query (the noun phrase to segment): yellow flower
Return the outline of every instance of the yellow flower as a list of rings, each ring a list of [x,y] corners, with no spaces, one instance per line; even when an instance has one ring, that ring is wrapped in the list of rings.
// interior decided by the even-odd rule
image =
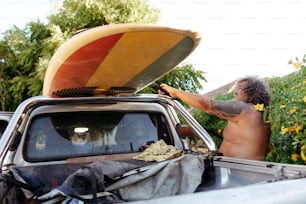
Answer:
[[[297,161],[297,160],[299,157],[299,155],[295,153],[293,153],[292,155],[291,153],[291,158],[293,161]]]
[[[296,131],[295,127],[288,127],[287,130],[288,128],[288,133],[291,133]]]
[[[293,107],[291,108],[290,109],[290,113],[292,114],[296,113],[298,108],[297,107]]]
[[[295,102],[296,100],[293,96],[291,99],[292,102]]]
[[[280,109],[283,109],[287,107],[287,105],[280,105]]]
[[[272,157],[273,155],[272,151],[270,151],[267,155],[267,156]]]
[[[294,86],[289,89],[293,90],[296,90],[298,87],[299,86]]]
[[[288,128],[286,128],[283,126],[281,126],[281,134],[283,135],[287,133],[288,132]]]
[[[306,96],[305,97],[304,95],[303,100],[306,104]]]
[[[301,157],[305,162],[306,160],[306,156],[304,152],[305,147],[304,144],[301,148],[301,152],[300,153]]]
[[[222,130],[223,129],[218,128],[218,130],[217,131],[219,135],[221,134]]]
[[[295,129],[296,134],[297,133],[301,130],[301,126],[296,126]]]
[[[257,104],[255,105],[254,106],[255,110],[259,111],[263,111],[264,109],[264,104]]]
[[[300,68],[302,64],[298,62],[294,62],[296,63],[293,63],[293,65],[296,70],[300,69]]]

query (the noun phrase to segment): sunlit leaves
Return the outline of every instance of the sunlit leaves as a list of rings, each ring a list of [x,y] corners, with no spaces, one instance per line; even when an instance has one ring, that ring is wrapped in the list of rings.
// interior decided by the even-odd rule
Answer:
[[[291,74],[284,77],[279,77],[273,78],[268,82],[271,88],[273,100],[272,100],[270,116],[271,128],[272,133],[270,139],[270,148],[269,153],[265,159],[269,161],[288,163],[306,164],[302,157],[297,156],[302,154],[301,149],[306,143],[306,112],[304,99],[306,92],[306,85],[304,81],[306,77],[305,61],[302,61],[299,69]]]
[[[157,23],[159,11],[155,8],[151,8],[148,3],[144,0],[135,0],[131,1],[121,0],[97,0],[93,1],[87,0],[65,0],[62,7],[59,8],[57,12],[49,16],[49,19],[51,23],[59,26],[62,31],[74,32],[85,28],[89,28],[102,25],[122,23]]]
[[[140,93],[157,93],[157,89],[156,84],[159,85],[162,83],[165,83],[173,87],[186,91],[197,93],[202,89],[202,82],[206,80],[204,76],[204,72],[199,70],[195,70],[192,64],[184,64],[175,68],[161,78],[157,80],[155,84],[148,87],[141,91]]]

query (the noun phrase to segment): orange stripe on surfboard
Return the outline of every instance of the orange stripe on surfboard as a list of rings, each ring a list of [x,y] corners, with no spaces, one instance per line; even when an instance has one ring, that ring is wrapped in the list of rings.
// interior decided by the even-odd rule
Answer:
[[[97,68],[104,59],[104,58],[120,38],[123,34],[116,34],[118,35],[113,35],[105,38],[94,41],[86,45],[71,55],[60,67],[57,72],[55,76],[56,80],[53,81],[51,85],[51,90],[57,90],[64,86],[67,82],[71,88],[76,87],[85,86],[88,81],[92,76],[95,72]],[[86,69],[86,71],[83,70]]]
[[[112,86],[124,86],[131,79],[139,74],[151,64],[157,60],[163,55],[170,49],[182,40],[185,36],[180,34],[176,34],[168,32],[150,32],[146,31],[144,36],[143,32],[135,32],[125,33],[111,50],[100,65],[96,72],[92,76],[89,80],[86,86],[93,86],[99,84],[100,87],[104,87],[106,90]],[[143,49],[143,47],[149,47],[152,49]],[[123,70],[122,67],[127,67]],[[120,70],[116,68],[121,67]]]

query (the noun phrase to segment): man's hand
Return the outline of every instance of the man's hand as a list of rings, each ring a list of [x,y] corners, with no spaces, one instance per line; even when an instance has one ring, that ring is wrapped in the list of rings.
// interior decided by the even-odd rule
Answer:
[[[176,89],[165,84],[161,84],[159,89],[158,92],[159,94],[163,94],[171,96],[172,98],[176,98],[175,89],[176,91]]]

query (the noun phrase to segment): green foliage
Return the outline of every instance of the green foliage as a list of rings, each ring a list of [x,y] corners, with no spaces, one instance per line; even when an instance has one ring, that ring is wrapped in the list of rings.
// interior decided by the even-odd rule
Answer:
[[[146,0],[135,0],[131,1],[121,0],[98,0],[94,1],[86,0],[64,0],[61,7],[48,17],[50,23],[44,24],[39,21],[35,22],[29,22],[23,30],[15,26],[3,33],[4,38],[0,40],[0,96],[1,110],[14,111],[18,104],[27,98],[41,94],[45,72],[49,62],[56,49],[70,37],[80,30],[92,27],[114,23],[157,23],[159,11],[155,8],[151,8]]]
[[[159,10],[150,7],[146,0],[135,0],[131,1],[121,0],[97,0],[93,1],[85,0],[65,0],[61,9],[60,7],[57,13],[50,15],[48,18],[51,24],[58,25],[62,31],[74,32],[85,28],[89,28],[104,25],[110,24],[125,23],[156,23],[158,19]]]
[[[15,27],[5,32],[5,36],[0,42],[0,52],[2,72],[1,78],[6,84],[0,87],[1,109],[13,111],[23,100],[31,96],[34,91],[36,94],[40,92],[42,81],[35,81],[36,75],[32,73],[35,70],[37,59],[41,58],[44,48],[43,40],[50,36],[50,32],[44,24],[38,21],[28,23],[23,30]],[[31,88],[37,88],[32,90],[31,94]]]
[[[158,89],[157,90],[156,84],[161,85],[159,84],[165,83],[173,87],[178,88],[182,90],[197,93],[202,87],[201,81],[206,81],[203,71],[197,70],[194,69],[193,65],[189,64],[185,64],[175,68],[165,75],[159,79],[152,85],[145,88],[140,92],[138,93],[157,93]]]
[[[11,100],[11,98],[6,96],[10,95],[9,94],[9,85],[8,81],[1,79],[0,80],[0,92],[1,92],[0,96],[1,104],[0,103],[1,107],[1,110],[6,110],[6,108],[10,106]]]
[[[273,78],[269,80],[269,85],[271,89],[273,99],[270,110],[271,135],[269,152],[266,157],[266,161],[272,161],[284,163],[306,164],[306,158],[303,151],[306,143],[306,124],[305,120],[306,112],[306,67],[305,69],[306,60],[305,55],[302,61],[290,62],[298,70],[289,75],[281,78],[279,77]]]

